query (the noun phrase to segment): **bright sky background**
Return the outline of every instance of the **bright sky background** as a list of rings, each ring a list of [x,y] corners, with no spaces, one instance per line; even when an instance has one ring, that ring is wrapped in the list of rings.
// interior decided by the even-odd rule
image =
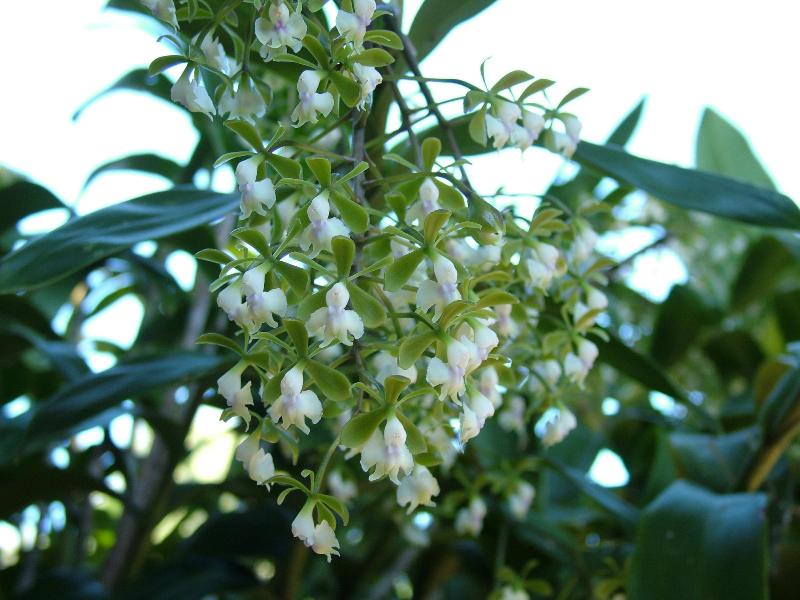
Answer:
[[[757,3],[734,0],[674,0],[666,4],[631,0],[539,2],[532,0],[499,0],[477,20],[461,25],[422,66],[427,76],[459,77],[478,83],[480,63],[487,58],[490,83],[511,69],[525,69],[537,76],[558,80],[560,94],[580,85],[593,90],[571,106],[584,123],[583,138],[600,143],[642,96],[649,97],[644,119],[628,149],[644,157],[691,166],[695,132],[703,106],[711,105],[745,132],[781,191],[800,199],[800,170],[789,144],[800,137],[799,91],[794,73],[788,68],[800,53],[795,6],[784,0],[763,0]],[[4,88],[0,98],[0,164],[46,186],[81,213],[166,187],[160,178],[122,172],[101,176],[83,191],[84,180],[98,164],[134,153],[153,152],[184,162],[197,140],[186,116],[176,108],[141,95],[120,91],[89,107],[76,122],[70,117],[82,103],[129,71],[166,52],[155,41],[157,30],[152,21],[102,9],[105,0],[27,0],[23,2],[4,2],[0,22],[0,56],[4,56]],[[540,192],[558,167],[558,160],[533,150],[521,158],[517,151],[478,159],[470,175],[481,191],[492,192],[503,184],[509,192]],[[120,331],[119,322],[134,322],[141,306],[131,299],[104,312],[105,319],[87,323],[85,335],[125,343],[136,331]],[[669,252],[656,255],[638,271],[651,274],[641,284],[655,297],[664,298],[671,284],[687,276]],[[609,455],[600,455],[591,475],[609,485],[618,485],[626,475]],[[217,414],[205,420],[204,429],[211,428]],[[420,0],[406,0],[410,13]],[[185,273],[189,266],[175,268]]]

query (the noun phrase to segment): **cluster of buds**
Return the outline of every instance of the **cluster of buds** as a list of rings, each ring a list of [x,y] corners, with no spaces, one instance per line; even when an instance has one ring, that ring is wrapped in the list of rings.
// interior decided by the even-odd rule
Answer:
[[[379,161],[365,155],[363,123],[382,78],[380,69],[395,60],[389,50],[402,51],[404,41],[396,32],[373,28],[382,12],[372,0],[343,1],[330,31],[309,17],[324,3],[276,0],[242,4],[238,23],[251,23],[245,44],[224,44],[232,30],[218,26],[230,15],[217,14],[183,48],[186,67],[174,85],[171,97],[192,112],[229,117],[225,124],[250,146],[223,155],[217,165],[236,160],[235,176],[241,198],[239,220],[224,248],[204,251],[198,256],[221,265],[220,277],[212,283],[218,305],[238,330],[233,338],[211,333],[200,340],[236,351],[239,362],[219,378],[218,388],[228,407],[222,417],[240,416],[249,432],[235,454],[255,484],[282,488],[279,503],[292,491],[306,496],[292,527],[293,534],[328,560],[340,551],[335,529],[348,520],[347,504],[356,496],[356,461],[368,482],[389,481],[398,505],[411,513],[421,506],[434,507],[441,490],[435,471],[450,469],[491,420],[523,437],[546,407],[560,407],[560,416],[547,426],[543,445],[559,442],[575,424],[575,418],[559,401],[563,387],[582,386],[597,356],[595,319],[606,308],[601,262],[591,258],[596,237],[584,215],[568,215],[543,203],[529,220],[509,209],[502,213],[475,192],[460,170],[464,164],[441,157],[441,142],[431,136],[418,145],[418,163],[372,150]],[[484,103],[480,113],[485,132],[498,150],[509,143],[524,151],[559,119],[565,126],[562,154],[574,152],[580,125],[573,116],[536,110],[524,102],[502,98],[497,86],[486,92],[469,91],[464,104]],[[469,536],[480,533],[487,508],[478,486],[464,496],[465,505],[453,509],[456,530]],[[516,475],[502,493],[514,518],[523,519],[534,499],[534,486]],[[293,475],[303,437],[318,433],[331,442],[322,462]],[[283,88],[268,89],[264,68],[276,62],[302,66],[298,76]],[[160,18],[177,29],[182,16],[170,0],[148,0],[145,4]],[[353,142],[347,154],[337,153],[338,141],[325,148],[322,139],[351,129]],[[178,64],[172,55],[162,66]]]

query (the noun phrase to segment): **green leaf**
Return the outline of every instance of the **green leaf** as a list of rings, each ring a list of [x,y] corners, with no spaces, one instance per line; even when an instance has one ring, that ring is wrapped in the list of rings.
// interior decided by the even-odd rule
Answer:
[[[341,434],[341,443],[348,448],[360,448],[366,443],[386,416],[386,411],[382,407],[368,413],[359,415],[350,420],[344,427]]]
[[[414,462],[422,466],[429,467],[433,467],[442,464],[443,461],[442,456],[435,452],[427,451],[414,455]]]
[[[183,171],[183,167],[174,161],[151,153],[146,153],[127,156],[123,158],[107,162],[94,169],[87,178],[84,184],[84,188],[88,186],[96,177],[105,172],[116,170],[128,170],[145,172],[161,176],[171,181],[176,181]]]
[[[634,108],[619,124],[608,138],[607,144],[623,147],[628,143],[640,121],[645,105],[645,98],[642,98]]]
[[[423,167],[424,171],[429,172],[433,171],[436,160],[441,152],[441,141],[437,138],[425,138],[422,143],[421,146],[423,161]]]
[[[527,86],[520,96],[520,101],[523,101],[530,96],[534,94],[544,90],[555,84],[555,82],[551,80],[547,79],[538,79]]]
[[[417,249],[399,258],[386,269],[385,274],[385,289],[390,292],[399,290],[409,279],[418,266],[424,258],[424,253],[421,249]]]
[[[800,368],[792,368],[783,375],[764,401],[762,408],[759,415],[759,420],[766,440],[773,440],[777,438],[786,426],[787,417],[800,401]]]
[[[557,110],[564,106],[570,102],[588,92],[590,89],[579,87],[572,90],[567,94],[564,97],[559,103],[557,107]]]
[[[722,315],[707,305],[698,293],[685,285],[674,285],[664,303],[659,306],[650,346],[650,354],[659,364],[668,367],[682,358],[690,349],[704,328],[718,322]]]
[[[627,591],[630,597],[639,600],[703,600],[707,599],[742,600],[767,600],[767,571],[766,498],[760,494],[742,494],[716,495],[683,481],[676,481],[645,509],[637,534]]]
[[[362,233],[366,231],[369,225],[369,216],[366,210],[358,204],[340,194],[336,193],[331,195],[331,199],[338,210],[344,222],[350,230],[356,233]]]
[[[276,153],[270,152],[265,155],[265,161],[271,165],[282,177],[296,179],[302,177],[302,168],[300,163],[292,158],[286,157]]]
[[[61,227],[32,241],[0,260],[0,294],[39,288],[65,277],[104,258],[115,254],[141,241],[159,239],[192,229],[215,220],[236,209],[239,202],[238,195],[203,191],[190,187],[177,187],[170,190],[147,195],[102,209],[69,222]]]
[[[425,331],[425,332],[407,337],[402,342],[399,349],[398,362],[400,368],[407,369],[414,365],[424,351],[431,347],[436,342],[436,334],[432,331]]]
[[[210,344],[226,348],[236,353],[237,355],[242,356],[243,354],[242,347],[229,337],[216,333],[207,333],[198,337],[195,343],[198,344]]]
[[[751,304],[763,301],[766,297],[771,296],[784,274],[787,267],[797,264],[790,252],[782,242],[771,236],[765,236],[751,243],[747,250],[739,271],[732,285],[730,296],[731,309],[740,310]]]
[[[472,140],[483,148],[487,143],[486,112],[486,108],[484,107],[471,118],[469,122],[468,129],[469,135]]]
[[[331,241],[331,245],[332,251],[336,265],[337,273],[340,278],[344,278],[349,276],[355,255],[355,245],[351,238],[344,236],[335,236]]]
[[[411,420],[402,413],[398,411],[395,414],[405,430],[407,435],[406,444],[410,452],[415,455],[427,452],[428,449],[425,437]]]
[[[364,323],[367,328],[376,328],[383,324],[386,318],[386,307],[372,295],[360,287],[355,282],[347,281],[346,285],[350,295],[350,301],[354,310],[360,315]]]
[[[368,170],[369,166],[365,161],[362,161],[341,178],[337,180],[336,184],[342,184],[350,180],[364,172]]]
[[[624,525],[635,525],[639,517],[639,513],[637,509],[620,498],[610,491],[598,485],[592,481],[580,470],[562,463],[549,454],[553,453],[552,449],[543,459],[546,465],[556,471],[569,481],[583,493],[590,497],[602,507],[617,517]]]
[[[385,46],[393,49],[402,50],[403,46],[402,40],[395,32],[387,30],[367,30],[363,40],[376,44]]]
[[[493,289],[482,295],[479,299],[476,305],[476,308],[480,309],[482,308],[506,304],[517,304],[519,301],[517,297],[510,293],[502,290]]]
[[[317,181],[325,188],[330,187],[332,181],[331,174],[331,162],[325,158],[319,157],[310,157],[306,159],[306,163],[312,172]]]
[[[225,127],[229,129],[235,133],[251,146],[255,151],[259,152],[264,149],[263,142],[258,131],[252,123],[242,120],[229,120],[224,122]]]
[[[534,78],[532,75],[522,70],[515,70],[506,74],[491,87],[490,92],[497,93],[519,84],[530,80]]]
[[[312,55],[322,69],[327,69],[330,62],[329,53],[324,48],[317,38],[310,35],[306,35],[303,40],[303,45]]]
[[[299,297],[303,297],[308,287],[309,281],[309,274],[306,270],[279,260],[273,264],[274,270],[280,274],[288,283],[292,289]]]
[[[92,97],[79,107],[72,116],[73,120],[77,120],[85,109],[102,97],[114,91],[121,90],[128,90],[149,93],[158,98],[171,102],[170,97],[172,82],[163,74],[151,77],[146,69],[140,69],[135,69],[123,76],[113,84],[99,93]]]
[[[175,65],[188,62],[186,57],[179,55],[169,55],[165,56],[161,56],[153,60],[150,64],[148,69],[148,73],[151,77],[159,74]]]
[[[384,394],[387,404],[394,404],[402,391],[406,389],[409,385],[411,383],[409,379],[403,376],[395,375],[390,375],[384,381]]]
[[[305,369],[316,384],[325,396],[335,401],[343,401],[351,397],[351,385],[347,377],[339,371],[321,363],[315,360],[309,360],[306,364]]]
[[[286,318],[282,320],[282,323],[285,327],[297,352],[298,357],[305,357],[308,352],[308,334],[304,322],[299,320]]]
[[[446,224],[452,213],[448,210],[442,209],[438,209],[425,216],[423,228],[425,242],[428,244],[433,244],[440,230]]]
[[[662,392],[676,399],[686,400],[686,392],[673,381],[670,376],[648,357],[627,346],[615,336],[610,335],[609,340],[605,341],[598,337],[594,336],[590,340],[597,345],[600,352],[599,359],[643,385],[648,389]]]
[[[26,448],[33,449],[57,440],[72,427],[82,423],[130,398],[134,398],[186,379],[192,379],[212,373],[227,363],[226,359],[204,353],[172,351],[164,355],[138,359],[120,364],[100,373],[90,374],[67,384],[46,401],[36,404],[28,431]]]
[[[0,233],[13,226],[23,218],[31,214],[45,210],[60,208],[66,209],[66,207],[57,197],[44,187],[27,181],[17,181],[0,189]]]
[[[448,0],[426,0],[418,10],[411,26],[408,36],[416,51],[418,60],[422,61],[458,24],[471,18],[492,4],[495,0],[462,0],[455,2]]]
[[[800,211],[793,201],[782,194],[709,173],[679,167],[637,157],[613,146],[601,146],[581,141],[574,157],[581,164],[606,174],[622,182],[626,182],[660,199],[684,208],[700,211],[756,225],[786,228],[800,228]]]
[[[242,229],[236,230],[231,234],[241,241],[255,249],[262,257],[271,257],[272,254],[269,247],[269,243],[264,236],[262,232],[254,228],[244,228]]]
[[[729,492],[735,490],[742,484],[751,464],[751,460],[760,446],[760,433],[757,427],[753,426],[735,432],[719,435],[685,432],[671,432],[668,438],[680,477],[690,480],[716,492]]]
[[[452,186],[436,178],[431,178],[439,191],[439,201],[441,205],[450,210],[458,210],[465,207],[465,200],[462,194]]]
[[[325,295],[329,287],[325,287],[310,295],[304,297],[298,306],[297,312],[297,316],[302,319],[306,319],[316,310],[326,305],[326,300]]]
[[[357,82],[337,71],[333,71],[328,74],[331,80],[338,91],[342,99],[348,107],[353,107],[359,102],[360,96],[360,88]]]
[[[394,59],[390,53],[380,48],[372,48],[363,50],[354,57],[354,61],[365,66],[375,67],[377,68],[386,66],[393,63]]]
[[[703,113],[696,141],[695,160],[698,168],[746,182],[767,189],[775,189],[774,182],[758,160],[744,135],[711,108],[706,108]]]

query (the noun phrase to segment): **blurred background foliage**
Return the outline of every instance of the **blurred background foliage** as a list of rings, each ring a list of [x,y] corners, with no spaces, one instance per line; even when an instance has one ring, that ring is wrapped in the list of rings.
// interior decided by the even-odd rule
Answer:
[[[528,590],[533,598],[727,599],[796,598],[800,563],[800,531],[797,512],[800,415],[800,333],[800,219],[796,206],[778,191],[739,130],[710,109],[702,115],[696,142],[696,171],[640,159],[623,151],[645,107],[644,101],[625,116],[604,146],[582,142],[574,159],[580,167],[554,182],[548,194],[574,209],[590,198],[603,200],[612,210],[592,216],[604,240],[645,229],[652,241],[611,268],[609,315],[601,322],[610,335],[585,391],[565,400],[578,416],[579,427],[561,444],[544,451],[531,431],[521,438],[490,423],[449,478],[443,476],[439,506],[423,518],[399,517],[390,487],[360,485],[340,558],[327,565],[291,537],[289,524],[297,508],[290,499],[281,508],[231,460],[236,434],[215,422],[223,403],[209,388],[229,359],[193,345],[200,331],[226,329],[206,286],[216,275],[213,265],[192,259],[192,282],[178,281],[168,267],[169,258],[216,245],[215,228],[238,205],[238,197],[197,187],[219,154],[240,149],[238,140],[217,122],[192,114],[200,138],[187,165],[149,154],[114,160],[96,170],[139,170],[163,176],[176,187],[78,217],[46,235],[29,240],[16,225],[41,210],[71,210],[47,190],[8,171],[0,172],[0,514],[5,539],[17,539],[16,548],[1,550],[0,596],[27,598],[380,598],[401,596],[409,583],[418,598],[485,598],[506,564],[519,574],[528,566]],[[492,500],[481,537],[467,540],[453,534],[447,497],[476,466],[501,475],[520,455],[532,457],[537,495],[526,521],[513,521],[504,502]],[[84,340],[81,324],[111,305],[133,295],[145,310],[132,347]],[[628,284],[642,257],[669,248],[688,266],[688,282],[673,286],[663,303],[645,297]],[[427,17],[411,26],[411,38],[429,52],[455,24],[480,12],[491,0],[460,3],[457,12],[444,0],[426,0]],[[136,69],[109,89],[128,88],[169,101],[170,80]],[[611,451],[620,459],[627,476],[623,485],[604,487],[587,476],[599,453]],[[91,351],[114,356],[114,367],[94,373],[85,361],[87,342]],[[468,140],[465,121],[452,121],[466,157],[486,151]],[[139,11],[136,1],[113,0],[113,7]],[[387,125],[379,113],[370,124],[378,132]],[[276,102],[267,118],[287,112]],[[103,584],[121,581],[112,593]]]

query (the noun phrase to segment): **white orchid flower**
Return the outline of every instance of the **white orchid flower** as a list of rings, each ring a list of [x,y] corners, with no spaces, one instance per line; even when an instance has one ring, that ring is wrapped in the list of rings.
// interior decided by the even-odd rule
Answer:
[[[495,305],[495,312],[497,317],[493,325],[496,331],[500,336],[512,339],[518,336],[520,332],[520,327],[511,316],[512,306],[511,304]]]
[[[248,463],[247,470],[250,478],[259,485],[264,485],[269,490],[270,486],[267,481],[275,476],[275,469],[272,455],[259,448],[256,453],[252,455]]]
[[[361,110],[364,108],[367,99],[382,82],[382,77],[380,73],[375,67],[365,66],[358,63],[353,63],[353,72],[360,85],[360,98],[358,106]]]
[[[310,223],[302,233],[299,240],[302,248],[307,251],[310,258],[314,258],[323,250],[331,251],[331,239],[336,236],[349,236],[349,230],[340,219],[330,216],[330,205],[328,199],[328,192],[324,191],[315,197],[310,204],[307,210]]]
[[[143,5],[157,18],[165,22],[170,24],[173,28],[178,29],[178,22],[176,16],[176,11],[173,0],[140,0]]]
[[[316,310],[310,316],[306,324],[306,328],[309,334],[322,339],[322,346],[327,346],[336,341],[349,346],[353,344],[351,339],[359,339],[364,333],[363,321],[356,311],[345,309],[350,297],[348,290],[343,283],[337,282],[326,293],[326,306]]]
[[[451,261],[443,256],[437,255],[433,262],[433,268],[436,281],[428,280],[424,281],[420,284],[417,292],[416,301],[417,308],[426,313],[432,306],[434,309],[434,321],[438,320],[441,316],[444,308],[451,303],[462,298],[457,286],[457,270]]]
[[[275,424],[279,422],[284,429],[288,429],[291,424],[307,435],[310,431],[305,418],[309,418],[314,425],[319,422],[322,416],[322,405],[316,394],[311,390],[302,391],[303,383],[303,375],[300,369],[295,366],[286,373],[280,383],[281,394],[267,411]]]
[[[495,149],[500,149],[504,147],[513,136],[519,126],[517,123],[522,116],[521,108],[516,104],[503,100],[499,100],[495,106],[495,112],[496,116],[489,114],[485,116],[487,132],[488,137],[493,138],[493,145]]]
[[[241,212],[245,219],[255,212],[261,215],[266,215],[268,210],[274,205],[276,198],[273,182],[268,178],[257,180],[258,168],[263,159],[259,154],[238,163],[235,170],[235,175],[241,195]]]
[[[559,268],[558,263],[560,255],[558,249],[550,244],[542,243],[538,243],[530,250],[531,256],[526,261],[527,272],[529,281],[534,288],[545,290],[548,288],[553,278],[559,274]]]
[[[408,505],[407,514],[411,514],[419,505],[430,506],[436,506],[432,499],[440,493],[440,488],[437,481],[427,468],[421,465],[416,465],[411,475],[407,476],[401,481],[396,493],[397,501],[400,506]]]
[[[172,85],[170,96],[173,101],[182,105],[191,112],[203,113],[210,117],[215,113],[215,107],[205,87],[203,86],[197,72],[191,80],[190,77],[195,68],[190,65],[185,68],[179,79]]]
[[[386,378],[393,375],[397,375],[409,379],[412,383],[416,382],[418,375],[416,367],[413,365],[407,369],[401,369],[398,364],[398,359],[388,352],[383,351],[376,353],[373,364],[377,372],[376,378],[382,385]]]
[[[547,418],[544,425],[544,432],[541,439],[542,443],[545,447],[549,447],[562,441],[568,434],[572,430],[576,427],[577,421],[574,414],[562,406],[557,412]]]
[[[521,520],[525,518],[529,511],[532,502],[535,497],[535,487],[526,481],[522,480],[517,483],[513,492],[508,497],[509,510],[516,519]]]
[[[440,386],[439,398],[443,399],[448,395],[454,402],[458,402],[458,397],[465,392],[465,379],[470,359],[470,351],[461,341],[451,340],[447,346],[447,364],[437,357],[431,358],[426,375],[426,381],[433,387]]]
[[[210,33],[206,35],[201,43],[200,47],[210,66],[227,75],[231,75],[231,67],[230,60],[225,51],[224,47],[215,36]]]
[[[470,501],[467,507],[462,508],[457,512],[455,522],[455,528],[457,532],[462,535],[470,535],[476,538],[481,532],[484,518],[487,512],[487,508],[483,500],[479,496],[474,496]]]
[[[374,467],[374,471],[369,476],[370,481],[374,481],[386,475],[394,484],[399,485],[398,475],[401,471],[407,475],[411,472],[414,466],[413,458],[406,444],[407,435],[405,430],[397,417],[393,415],[387,421],[382,435],[377,428],[361,451],[360,463],[363,470],[367,472]]]
[[[253,123],[255,119],[263,116],[266,111],[266,104],[262,96],[248,77],[242,77],[234,94],[232,88],[227,88],[220,98],[218,109],[219,115],[226,115],[230,118],[239,118]]]
[[[291,118],[298,127],[308,122],[316,122],[320,114],[325,118],[333,108],[334,100],[331,92],[318,93],[317,91],[323,75],[316,70],[305,70],[299,77],[297,87],[300,101],[292,113]]]
[[[421,226],[424,222],[426,216],[432,212],[441,208],[438,201],[439,197],[439,190],[431,178],[425,178],[420,187],[419,192],[419,199],[408,210],[408,218],[409,222],[417,221]]]
[[[376,9],[376,4],[374,0],[354,0],[354,13],[339,10],[336,17],[336,27],[340,34],[348,41],[353,43],[355,48],[360,48],[363,44],[364,37],[368,26]]]
[[[269,9],[269,20],[259,16],[255,23],[255,35],[263,46],[260,51],[261,56],[270,61],[274,55],[286,52],[287,47],[296,53],[301,49],[303,39],[307,32],[307,26],[301,14],[290,10],[283,1],[278,4],[272,4]]]

